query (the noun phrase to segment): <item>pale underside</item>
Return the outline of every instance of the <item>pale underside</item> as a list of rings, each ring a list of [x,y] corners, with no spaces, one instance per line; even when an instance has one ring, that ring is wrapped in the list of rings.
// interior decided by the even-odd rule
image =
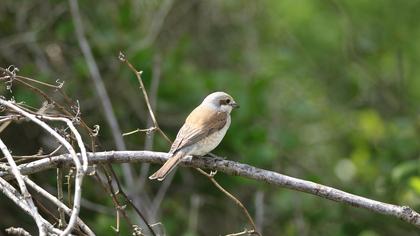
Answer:
[[[170,153],[175,153],[181,150],[188,155],[196,155],[201,156],[206,154],[211,151],[219,145],[231,123],[230,116],[227,112],[220,112],[202,105],[195,108],[187,118],[185,123],[180,130],[171,148]]]

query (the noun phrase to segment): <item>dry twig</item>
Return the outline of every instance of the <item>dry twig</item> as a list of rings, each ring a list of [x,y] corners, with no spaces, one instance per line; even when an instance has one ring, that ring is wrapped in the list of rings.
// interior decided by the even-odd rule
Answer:
[[[7,147],[0,138],[0,148],[4,155],[7,159],[13,175],[17,181],[22,195],[25,202],[31,213],[30,215],[33,217],[38,227],[39,233],[41,235],[46,235],[47,232],[45,230],[44,224],[43,224],[41,215],[39,214],[37,209],[32,199],[31,195],[27,189],[22,176]]]
[[[145,89],[141,76],[143,72],[141,71],[136,70],[134,66],[127,60],[125,55],[121,52],[120,51],[119,57],[120,61],[121,61],[127,64],[128,66],[135,74],[140,86],[140,88],[143,93],[144,98],[149,112],[150,118],[151,118],[153,123],[153,127],[145,130],[155,130],[159,132],[165,139],[169,143],[171,143],[171,141],[167,135],[161,130],[158,123],[156,119],[150,103],[149,97]]]
[[[0,178],[0,191],[9,198],[9,199],[13,201],[16,206],[20,207],[23,211],[29,215],[32,215],[32,212],[30,208],[22,201],[21,200],[23,197],[16,189],[5,180],[2,178]],[[45,219],[41,218],[42,222],[44,226],[47,230],[56,234],[60,234],[64,231],[57,229],[47,221]]]
[[[72,212],[72,210],[66,206],[63,202],[42,188],[34,182],[27,177],[23,177],[25,182],[38,193],[43,196],[58,207],[58,209],[62,210],[63,212],[69,216],[71,216]],[[94,236],[95,235],[91,229],[79,218],[76,219],[77,223],[79,227],[83,230],[83,232],[90,236]]]
[[[6,229],[5,228],[5,232],[9,235],[26,236],[31,236],[30,232],[29,234],[25,229],[22,228],[10,227]]]
[[[213,184],[222,192],[238,205],[244,213],[248,221],[252,227],[253,229],[252,231],[258,235],[261,235],[257,232],[255,224],[253,220],[245,206],[234,196],[221,186],[214,178],[214,177],[217,172],[212,172],[209,174],[199,168],[196,168],[196,170],[200,172],[202,174],[208,177]]]

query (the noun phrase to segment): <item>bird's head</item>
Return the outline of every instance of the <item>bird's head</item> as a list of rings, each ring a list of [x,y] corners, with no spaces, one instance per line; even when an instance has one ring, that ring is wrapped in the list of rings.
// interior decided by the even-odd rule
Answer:
[[[224,92],[215,92],[210,94],[203,100],[202,104],[203,104],[221,111],[230,113],[234,108],[239,108],[239,106],[230,95]]]

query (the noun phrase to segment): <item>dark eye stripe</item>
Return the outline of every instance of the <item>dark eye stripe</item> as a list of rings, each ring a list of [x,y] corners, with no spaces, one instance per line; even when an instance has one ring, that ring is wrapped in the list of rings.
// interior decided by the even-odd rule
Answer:
[[[231,100],[229,99],[221,99],[219,102],[220,105],[225,105],[229,104]]]
[[[226,105],[226,100],[223,100],[223,99],[219,101],[219,104],[222,105]]]

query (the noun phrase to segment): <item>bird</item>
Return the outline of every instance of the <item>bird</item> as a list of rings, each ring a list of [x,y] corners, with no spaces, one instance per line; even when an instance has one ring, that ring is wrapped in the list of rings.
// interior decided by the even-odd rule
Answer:
[[[232,110],[240,107],[228,93],[217,91],[219,92],[214,92],[205,97],[201,104],[194,109],[188,116],[178,133],[175,140],[171,146],[169,153],[171,156],[163,165],[163,166],[149,177],[150,180],[156,179],[160,181],[164,180],[167,175],[176,167],[183,158],[194,156],[204,156],[218,146],[224,137],[231,123],[231,118],[230,114]]]

